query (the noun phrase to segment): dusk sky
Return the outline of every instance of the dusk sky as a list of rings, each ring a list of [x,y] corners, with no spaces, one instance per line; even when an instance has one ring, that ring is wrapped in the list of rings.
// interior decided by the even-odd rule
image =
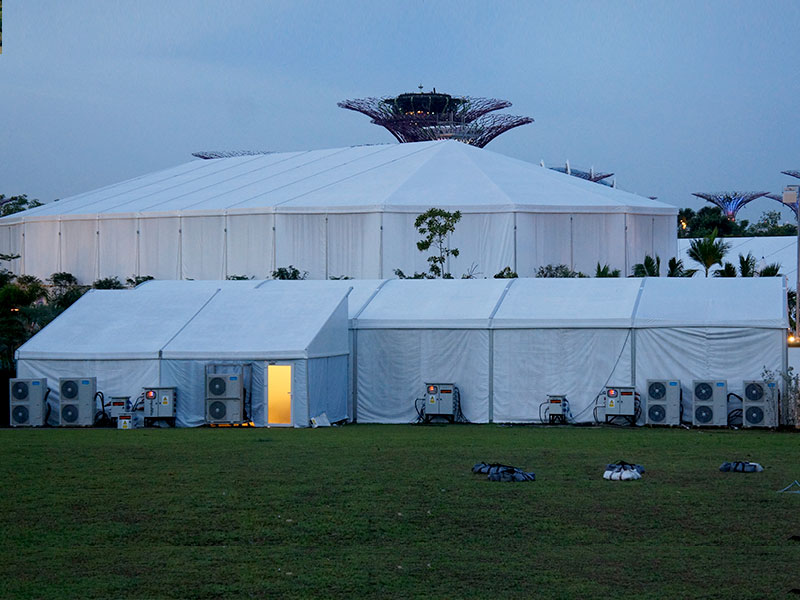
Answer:
[[[785,184],[800,183],[779,172],[800,167],[800,3],[795,1],[539,2],[354,2],[139,0],[135,2],[11,0],[3,8],[3,52],[0,56],[0,194],[25,194],[48,202],[188,161],[193,151],[247,149],[282,151],[316,149],[370,143],[395,143],[391,135],[362,115],[336,107],[341,99],[416,91],[419,84],[452,94],[495,97],[514,102],[505,112],[533,117],[536,122],[501,135],[486,149],[528,161],[613,171],[621,188],[680,206],[703,207],[690,193],[735,190],[779,192]],[[752,219],[779,204],[759,199],[739,215]]]

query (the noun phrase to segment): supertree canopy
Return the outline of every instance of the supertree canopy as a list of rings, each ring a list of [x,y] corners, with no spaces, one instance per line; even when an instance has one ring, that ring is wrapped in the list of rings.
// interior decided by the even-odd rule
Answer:
[[[790,208],[797,216],[798,207],[798,203],[796,202],[789,204],[783,203],[783,198],[781,194],[777,194],[769,193],[765,197],[775,200],[779,202],[784,206]]]
[[[800,171],[794,170],[789,170],[785,171],[782,171],[782,174],[788,175],[796,178],[800,178]]]
[[[569,162],[567,161],[564,167],[548,167],[552,170],[570,175],[596,183],[601,183],[610,187],[616,187],[614,182],[603,181],[615,174],[613,173],[606,173],[595,171],[592,166],[589,171],[580,170],[570,166]]]
[[[694,196],[704,199],[718,206],[729,220],[734,221],[737,213],[743,207],[750,202],[756,199],[767,195],[767,192],[742,192],[734,191],[732,192],[706,193],[693,193]]]
[[[482,148],[500,134],[513,128],[533,122],[533,118],[503,114],[489,114],[512,105],[509,101],[465,96],[459,97],[437,92],[422,92],[420,87],[420,92],[401,94],[395,97],[353,99],[339,102],[339,107],[362,113],[371,118],[373,123],[384,127],[400,142],[413,142],[446,139],[452,139]]]

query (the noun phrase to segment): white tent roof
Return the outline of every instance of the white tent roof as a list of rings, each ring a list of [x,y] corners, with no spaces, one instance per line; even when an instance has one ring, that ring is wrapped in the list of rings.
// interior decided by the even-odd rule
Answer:
[[[203,282],[171,281],[143,285],[135,290],[92,290],[18,350],[17,357],[21,359],[154,359],[160,357],[178,359],[261,359],[306,358],[347,354],[347,296],[349,289],[338,286],[314,290],[313,294],[285,282],[270,282],[269,286],[254,289],[241,282],[226,282],[215,287]]]
[[[617,189],[599,185],[536,165],[454,141],[432,141],[416,143],[350,147],[335,149],[199,160],[65,199],[4,218],[4,223],[58,214],[66,218],[79,215],[160,214],[202,214],[210,212],[262,212],[266,209],[287,212],[295,210],[327,212],[382,209],[400,212],[417,212],[433,205],[475,212],[508,211],[591,213],[623,212],[653,215],[675,215],[675,207]]]
[[[583,327],[631,327],[637,300],[643,280],[628,278],[600,278],[586,279],[535,278],[515,280],[491,322],[494,328],[548,328]]]
[[[491,279],[457,280],[436,279],[432,280],[389,280],[367,305],[353,324],[354,328],[363,329],[378,328],[382,329],[467,328],[488,328],[491,316],[498,305],[510,280]]]
[[[634,326],[638,328],[651,327],[679,327],[696,326],[719,327],[788,328],[788,315],[786,303],[786,285],[784,277],[742,278],[647,278],[645,282],[634,321]]]

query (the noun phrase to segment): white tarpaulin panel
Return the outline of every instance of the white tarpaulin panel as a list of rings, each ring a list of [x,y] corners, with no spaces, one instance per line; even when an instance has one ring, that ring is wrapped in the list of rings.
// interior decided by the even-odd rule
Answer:
[[[786,304],[785,282],[782,277],[739,278],[646,278],[635,319],[635,326],[640,328],[653,327],[676,327],[691,326],[788,328],[788,320]]]
[[[593,420],[592,408],[595,398],[605,385],[632,385],[630,329],[509,329],[493,331],[493,421],[498,422],[533,422],[539,420],[539,405],[546,400],[547,395],[567,395],[573,414],[577,422],[589,422]]]
[[[219,250],[225,248],[225,218],[221,216],[199,216],[197,217],[183,217],[181,221],[182,239],[181,255],[182,263],[182,279],[224,279],[224,260],[225,254]]]
[[[29,221],[24,223],[24,235],[22,251],[22,266],[25,274],[33,274],[44,280],[50,277],[53,273],[61,271],[59,256],[60,244],[60,223],[57,219],[52,221]]]
[[[327,245],[326,254],[328,258],[327,277],[343,277],[376,278],[380,276],[381,217],[376,213],[358,213],[356,214],[328,214],[327,219]]]
[[[572,223],[573,269],[590,276],[595,274],[597,264],[604,265],[617,265],[620,270],[624,270],[625,254],[625,243],[610,243],[611,240],[625,240],[625,216],[621,214],[600,214],[576,214],[572,216]]]
[[[48,398],[48,403],[51,408],[51,415],[48,421],[51,425],[59,425],[58,407],[60,399],[59,378],[90,377],[97,377],[97,390],[102,392],[107,403],[113,397],[129,397],[132,403],[140,396],[143,387],[157,385],[159,376],[159,363],[158,359],[134,360],[55,360],[47,358],[42,360],[30,359],[20,359],[18,363],[17,376],[21,378],[46,378],[51,392]]]
[[[382,268],[381,277],[394,277],[395,269],[401,269],[406,275],[410,276],[415,272],[427,272],[429,267],[426,258],[430,254],[421,252],[416,248],[416,242],[421,238],[414,225],[417,214],[411,213],[384,212],[382,216],[383,237],[382,242]]]
[[[338,356],[312,359],[307,362],[308,368],[308,414],[312,418],[324,413],[331,422],[341,421],[348,418],[347,396],[348,392],[348,356]]]
[[[457,279],[474,268],[476,277],[491,277],[507,266],[514,268],[514,216],[512,212],[500,213],[480,214],[464,213],[450,239],[450,247],[459,249],[459,256],[449,260],[449,270]],[[470,248],[465,254],[461,252],[461,248]],[[435,253],[431,250],[426,255]]]
[[[516,239],[516,257],[517,271],[521,277],[534,277],[539,267],[551,264],[556,265],[563,264],[571,266],[573,262],[572,251],[572,236],[571,219],[570,214],[525,213],[521,212],[516,215],[517,234]]]
[[[463,414],[472,422],[486,422],[488,418],[489,374],[489,336],[487,330],[421,330],[417,329],[389,330],[360,330],[356,331],[358,352],[357,373],[357,418],[359,422],[410,423],[416,418],[414,400],[424,395],[426,383],[454,383],[460,388]]]
[[[98,258],[99,264],[99,278],[116,277],[123,281],[137,274],[137,219],[116,219],[102,218],[98,220],[99,240]]]
[[[276,227],[276,268],[293,266],[303,272],[307,272],[309,277],[316,279],[326,279],[326,218],[324,214],[313,214],[309,215],[295,214],[283,214],[277,213],[275,217]]]
[[[692,381],[702,379],[727,380],[728,391],[744,396],[744,380],[763,380],[765,369],[776,375],[784,369],[786,334],[783,329],[754,329],[743,327],[676,327],[669,328],[639,329],[635,330],[637,384],[643,390],[648,379],[669,379],[680,380],[683,393],[686,420],[691,420]]]
[[[17,356],[21,359],[80,359],[93,360],[158,358],[160,349],[196,315],[217,291],[194,289],[187,286],[178,286],[159,292],[150,292],[144,287],[136,290],[91,290],[59,317],[18,349]]]
[[[514,279],[492,321],[492,328],[600,328],[632,326],[634,312],[642,283],[642,279],[622,278],[597,278],[587,279],[555,278]]]
[[[70,272],[83,284],[91,284],[97,279],[98,267],[98,237],[97,220],[78,220],[64,219],[61,223],[61,254],[62,264],[73,265]]]
[[[160,217],[156,218],[140,218],[139,223],[139,275],[148,275],[158,279],[180,279],[180,263],[179,258],[181,245],[180,238],[180,219],[175,217]]]
[[[22,245],[22,224],[14,225],[0,225],[0,254],[11,255],[21,255]],[[0,268],[4,268],[16,273],[20,272],[20,258],[8,261],[0,260]]]
[[[226,276],[234,275],[261,278],[269,277],[275,268],[274,259],[274,233],[273,229],[274,219],[272,214],[239,214],[227,216],[227,271]]]
[[[452,280],[437,279],[433,280],[389,280],[364,309],[357,320],[357,328],[378,328],[382,329],[401,328],[419,329],[426,328],[488,328],[489,320],[509,281],[496,279]]]

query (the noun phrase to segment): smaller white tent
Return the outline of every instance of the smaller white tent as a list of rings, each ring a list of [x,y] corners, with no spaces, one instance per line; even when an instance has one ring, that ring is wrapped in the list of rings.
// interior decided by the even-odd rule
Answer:
[[[325,412],[331,422],[347,418],[348,372],[348,288],[338,286],[309,294],[285,282],[272,282],[267,286],[259,286],[259,282],[233,282],[216,287],[194,282],[154,282],[130,291],[92,291],[17,351],[19,377],[47,377],[53,390],[50,401],[58,403],[57,381],[60,377],[97,376],[99,389],[106,396],[128,396],[135,400],[145,386],[174,386],[178,388],[177,419],[178,426],[198,426],[205,422],[205,373],[243,369],[250,418],[258,425],[308,426],[310,418]],[[272,366],[290,367],[290,382],[291,407],[278,422],[272,417],[270,373],[280,374]]]

